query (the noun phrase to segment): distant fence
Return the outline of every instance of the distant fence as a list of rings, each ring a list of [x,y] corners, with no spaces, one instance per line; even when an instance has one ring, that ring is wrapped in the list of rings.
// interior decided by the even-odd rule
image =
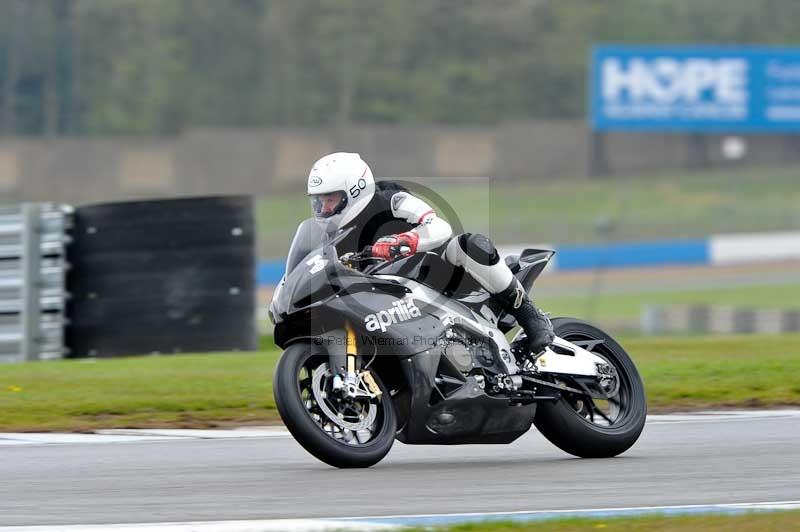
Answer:
[[[650,241],[584,245],[521,244],[500,246],[498,250],[502,256],[519,252],[526,247],[555,249],[556,253],[546,271],[569,271],[611,268],[654,267],[689,265],[725,265],[788,260],[800,260],[800,232],[765,233],[715,235],[702,239]],[[258,268],[258,283],[263,286],[275,285],[284,273],[284,261],[262,261]]]
[[[9,138],[0,140],[0,193],[6,201],[54,201],[75,204],[129,199],[222,194],[263,194],[285,189],[301,190],[312,162],[327,152],[342,150],[361,152],[379,176],[487,176],[497,180],[580,177],[595,173],[626,174],[676,168],[730,166],[734,164],[723,156],[723,135],[634,134],[623,132],[609,132],[600,139],[593,138],[583,120],[554,120],[469,127],[385,125],[355,125],[345,128],[273,128],[242,130],[207,129],[190,131],[178,137],[138,139],[134,138],[50,139]],[[800,163],[800,136],[761,135],[746,137],[747,147],[737,165],[780,165]]]

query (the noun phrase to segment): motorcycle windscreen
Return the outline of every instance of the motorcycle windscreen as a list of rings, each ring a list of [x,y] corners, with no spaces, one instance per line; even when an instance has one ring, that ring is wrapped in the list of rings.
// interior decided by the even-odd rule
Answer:
[[[300,225],[291,246],[284,278],[273,296],[272,309],[278,316],[290,313],[320,301],[333,295],[335,291],[334,283],[338,270],[342,268],[338,259],[335,245],[348,235],[351,229],[328,233],[324,232],[314,220],[310,219]]]
[[[322,245],[326,235],[318,223],[312,218],[304,221],[299,225],[291,244],[287,258],[285,272],[287,276],[296,268],[299,263],[313,251],[319,249]]]

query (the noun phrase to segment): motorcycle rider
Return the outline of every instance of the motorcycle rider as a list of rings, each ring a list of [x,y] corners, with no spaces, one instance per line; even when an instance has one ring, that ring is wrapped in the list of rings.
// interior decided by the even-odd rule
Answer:
[[[533,304],[522,286],[499,255],[494,245],[486,236],[474,233],[454,235],[449,223],[436,215],[434,209],[400,185],[390,181],[375,181],[370,167],[355,153],[338,152],[324,156],[313,165],[309,174],[307,189],[315,219],[325,227],[344,228],[354,226],[358,228],[336,246],[339,252],[356,252],[371,244],[373,256],[389,260],[423,251],[442,250],[443,257],[453,265],[462,267],[499,302],[501,306],[515,318],[526,334],[531,351],[536,354],[549,346],[554,338],[553,328],[548,317]]]

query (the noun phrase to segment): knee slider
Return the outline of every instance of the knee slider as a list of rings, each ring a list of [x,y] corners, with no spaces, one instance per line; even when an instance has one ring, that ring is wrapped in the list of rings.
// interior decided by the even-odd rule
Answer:
[[[476,234],[466,233],[459,236],[459,245],[467,256],[479,264],[490,266],[497,264],[500,259],[499,255],[495,247],[489,238],[481,234]]]

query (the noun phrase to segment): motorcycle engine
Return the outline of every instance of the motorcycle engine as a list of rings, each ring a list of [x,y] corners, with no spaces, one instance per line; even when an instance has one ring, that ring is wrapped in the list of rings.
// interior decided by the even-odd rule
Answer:
[[[443,353],[453,366],[465,375],[480,371],[483,369],[494,370],[497,363],[493,346],[482,337],[458,328],[454,328],[449,331]]]

